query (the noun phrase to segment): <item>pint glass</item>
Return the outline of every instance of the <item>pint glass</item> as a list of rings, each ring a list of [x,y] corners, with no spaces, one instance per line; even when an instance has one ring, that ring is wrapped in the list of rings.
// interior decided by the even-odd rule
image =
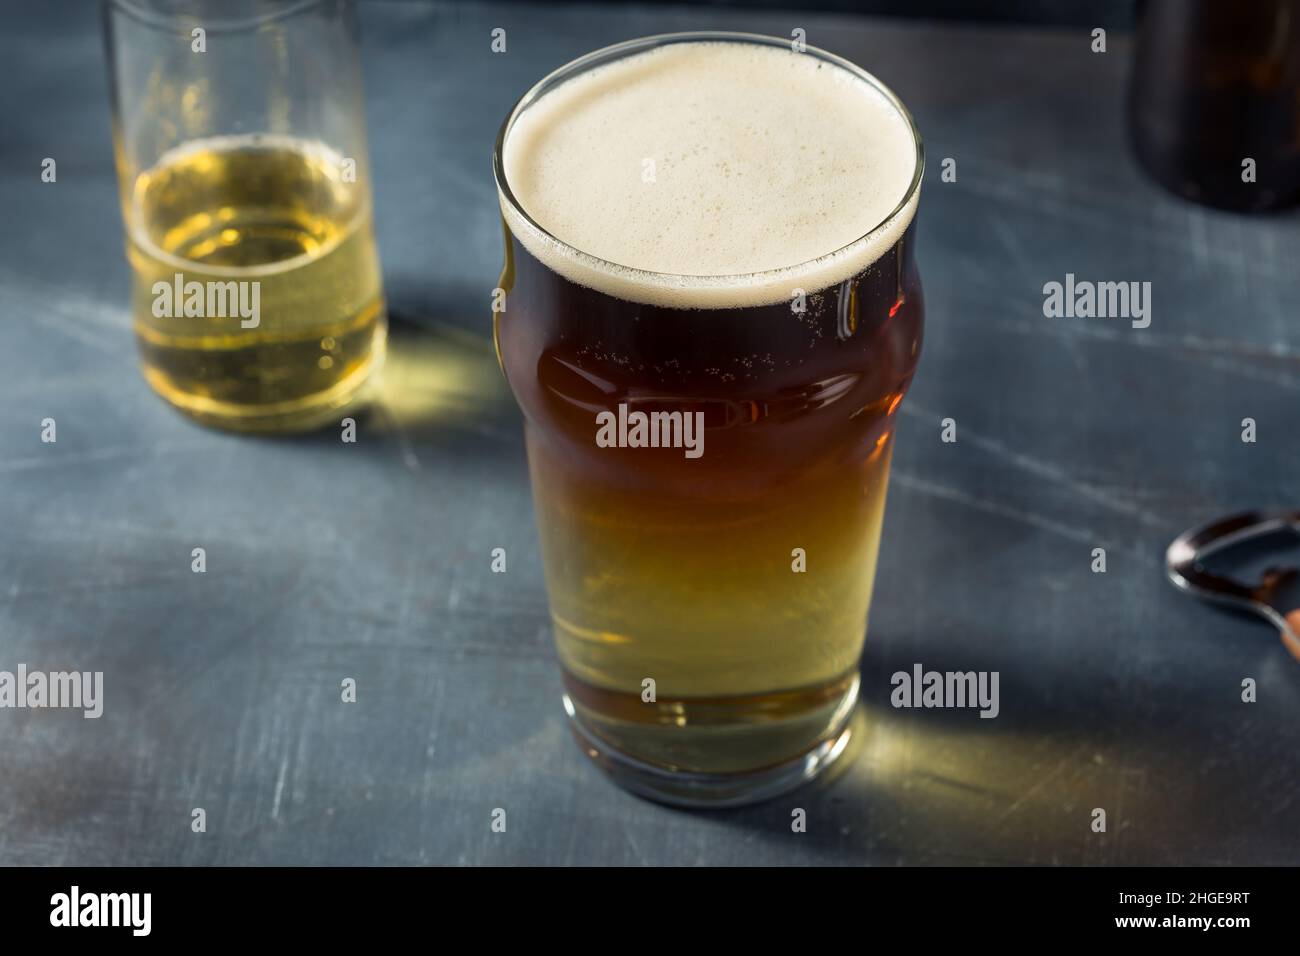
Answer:
[[[869,73],[829,53],[751,34],[694,33],[646,38],[594,52],[556,71],[527,92],[505,121],[495,147],[494,168],[506,233],[506,259],[494,321],[498,355],[522,411],[549,600],[570,724],[585,751],[627,788],[662,801],[690,805],[735,805],[772,796],[820,772],[845,750],[873,586],[896,413],[919,359],[923,309],[912,231],[924,161],[919,136],[902,102]]]
[[[204,423],[241,431],[296,431],[335,421],[383,359],[387,323],[374,239],[356,20],[352,0],[106,0],[104,8],[116,156],[128,259],[133,271],[133,318],[144,376],[156,391],[183,412]]]

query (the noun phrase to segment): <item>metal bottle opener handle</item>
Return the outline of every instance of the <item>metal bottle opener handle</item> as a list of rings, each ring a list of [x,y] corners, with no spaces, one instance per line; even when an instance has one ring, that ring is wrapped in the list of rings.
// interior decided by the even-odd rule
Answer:
[[[1283,593],[1300,578],[1300,571],[1294,568],[1268,569],[1260,583],[1250,587],[1230,578],[1210,573],[1201,562],[1210,555],[1265,535],[1291,531],[1300,543],[1300,511],[1281,513],[1244,512],[1183,532],[1169,546],[1166,553],[1166,572],[1171,582],[1181,590],[1207,600],[1251,611],[1265,618],[1280,632],[1283,644],[1300,661],[1300,606],[1288,606]]]

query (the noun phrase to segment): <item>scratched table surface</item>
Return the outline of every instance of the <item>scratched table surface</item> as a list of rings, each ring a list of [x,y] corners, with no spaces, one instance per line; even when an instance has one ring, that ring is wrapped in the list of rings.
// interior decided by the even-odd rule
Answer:
[[[350,446],[334,432],[288,439],[244,439],[193,426],[154,397],[136,371],[97,12],[93,3],[4,4],[0,28],[0,669],[103,671],[103,717],[62,710],[0,710],[0,864],[1284,864],[1300,862],[1300,669],[1267,626],[1202,607],[1175,592],[1162,577],[1163,548],[1182,527],[1245,507],[1296,508],[1300,466],[1300,217],[1244,218],[1194,207],[1163,193],[1139,172],[1127,148],[1122,108],[1130,42],[1113,30],[1106,54],[1091,53],[1089,33],[805,14],[367,2],[361,8],[377,229],[396,334],[384,390]],[[494,364],[487,319],[502,248],[488,153],[501,117],[527,85],[576,54],[625,38],[683,29],[726,28],[789,36],[794,28],[884,77],[916,114],[930,157],[918,223],[928,325],[920,372],[902,408],[863,682],[856,760],[833,779],[744,811],[682,813],[617,790],[579,754],[562,717],[518,414]],[[1001,714],[891,708],[889,675],[913,667],[999,671]],[[1043,317],[1043,284],[1065,278],[1151,281],[1152,323]],[[507,30],[507,52],[490,52],[492,28]],[[57,182],[41,182],[42,158],[56,158]],[[496,547],[508,552],[507,574],[489,570]],[[207,572],[191,572],[192,548],[206,549]],[[941,419],[957,422],[957,442],[940,441]],[[794,807],[807,810],[807,832],[791,832]],[[1244,417],[1257,420],[1257,442],[1240,440]],[[57,442],[41,442],[42,419],[55,418]],[[343,678],[357,681],[357,702],[341,702]],[[1257,681],[1257,702],[1242,702],[1242,679]],[[506,833],[491,832],[493,809],[506,809]],[[1106,573],[1092,572],[1093,548],[1106,549]],[[956,182],[939,177],[945,157],[956,159]],[[1106,809],[1106,832],[1093,832],[1093,808]]]

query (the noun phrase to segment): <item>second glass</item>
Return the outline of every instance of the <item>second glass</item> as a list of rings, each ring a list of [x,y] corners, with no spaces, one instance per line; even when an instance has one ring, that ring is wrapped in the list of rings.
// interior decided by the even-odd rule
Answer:
[[[387,319],[373,231],[355,10],[350,0],[106,0],[105,17],[117,162],[128,256],[134,275],[133,314],[144,374],[155,390],[180,410],[207,424],[243,431],[296,431],[335,421],[383,360]]]

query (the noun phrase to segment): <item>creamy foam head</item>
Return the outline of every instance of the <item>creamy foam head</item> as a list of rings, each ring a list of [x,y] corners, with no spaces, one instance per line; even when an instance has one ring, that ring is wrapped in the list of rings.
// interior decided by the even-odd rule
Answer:
[[[668,44],[597,66],[564,82],[524,109],[509,130],[502,158],[506,181],[520,205],[549,235],[533,227],[503,195],[501,205],[510,229],[536,258],[570,280],[631,301],[682,308],[751,306],[788,300],[796,287],[811,292],[836,284],[866,268],[900,239],[915,212],[917,193],[885,223],[907,193],[916,169],[916,144],[908,121],[882,92],[851,71],[809,53],[746,42],[691,41]]]

